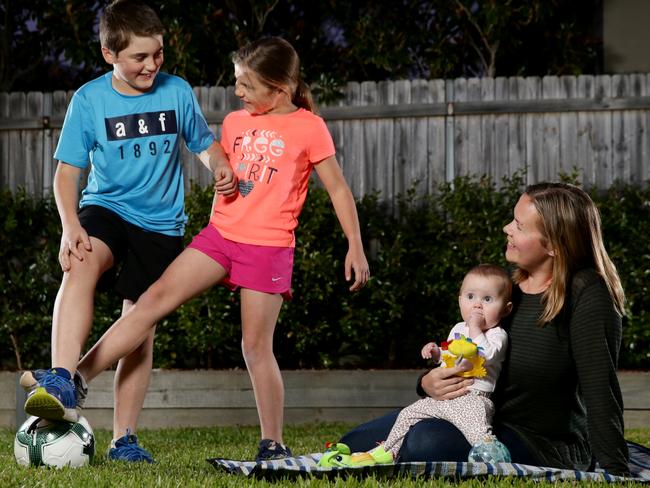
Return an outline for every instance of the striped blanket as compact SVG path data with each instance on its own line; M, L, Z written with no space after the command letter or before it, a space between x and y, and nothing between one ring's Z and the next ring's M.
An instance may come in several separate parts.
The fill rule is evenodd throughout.
M491 464L487 463L447 462L421 462L399 463L392 465L378 465L366 467L334 468L323 468L316 465L322 453L317 453L273 461L264 461L260 462L231 460L220 458L207 459L214 467L232 474L271 478L290 476L310 475L319 477L346 476L362 476L373 475L384 478L390 478L400 476L430 478L436 477L457 478L496 476L512 476L544 481L585 480L611 482L627 482L632 481L650 483L650 449L628 441L630 452L630 477L613 476L602 470L590 472L507 463Z

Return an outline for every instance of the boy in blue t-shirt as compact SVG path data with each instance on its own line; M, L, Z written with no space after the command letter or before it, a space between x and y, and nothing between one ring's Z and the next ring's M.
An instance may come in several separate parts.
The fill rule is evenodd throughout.
M93 296L97 286L111 280L124 300L122 314L126 312L182 250L182 237L187 218L184 212L184 183L179 153L181 140L214 172L216 191L226 195L236 192L236 182L225 154L209 129L190 86L178 77L159 72L163 59L163 27L156 13L146 5L132 1L117 1L107 6L100 21L100 38L103 57L114 69L81 87L74 95L68 107L62 131L54 157L59 161L54 181L54 193L63 228L59 258L64 275L54 306L52 332L52 369L24 372L20 383L30 391L24 408L27 413L50 420L76 421L87 390L83 378L75 370L93 321ZM153 462L150 453L140 447L133 432L146 395L152 366L153 332L140 347L119 362L115 375L114 438L108 455L112 459ZM87 186L78 200L78 185L83 169L91 165ZM120 264L119 274L113 271Z

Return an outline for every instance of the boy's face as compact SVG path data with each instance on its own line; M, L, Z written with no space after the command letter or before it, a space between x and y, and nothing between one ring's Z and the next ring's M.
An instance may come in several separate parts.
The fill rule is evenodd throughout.
M483 276L476 274L469 274L464 279L459 298L459 304L463 320L467 323L473 318L475 320L478 318L481 330L485 331L498 325L503 317L511 311L512 304L503 297L503 286L501 281L498 277Z
M115 53L102 46L102 53L106 62L113 65L113 87L119 92L126 95L138 95L148 92L151 88L163 62L163 39L162 34L150 37L144 37L132 36L129 45L124 49Z

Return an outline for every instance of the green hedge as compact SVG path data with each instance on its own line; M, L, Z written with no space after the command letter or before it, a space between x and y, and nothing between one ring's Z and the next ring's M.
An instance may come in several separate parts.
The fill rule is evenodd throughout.
M502 181L499 191L490 179L462 178L440 186L435 195L419 198L414 190L400 197L391 209L374 194L357 202L373 278L362 292L351 294L342 274L346 243L325 192L316 186L311 188L297 234L293 301L284 305L276 332L275 352L282 368L402 368L423 366L418 354L424 341L445 339L448 329L458 320L457 291L466 269L479 262L492 262L504 265L502 226L511 219L511 211L523 187L520 177ZM60 234L59 220L53 202L3 191L0 200L5 215L0 242L0 296L1 304L0 367L6 369L40 367L49 364L50 316L61 276L57 256ZM647 285L650 269L650 184L643 188L616 186L605 192L591 192L602 213L607 247L620 272L627 293L629 313L624 322L624 343L620 361L623 368L650 368L650 296ZM167 368L227 368L244 366L240 351L239 296L217 286L182 307L159 324L156 341L155 366ZM187 232L187 240L206 224L212 197L211 189L195 187L186 200L190 223ZM95 341L120 313L120 301L112 294L97 294L95 324L90 340Z

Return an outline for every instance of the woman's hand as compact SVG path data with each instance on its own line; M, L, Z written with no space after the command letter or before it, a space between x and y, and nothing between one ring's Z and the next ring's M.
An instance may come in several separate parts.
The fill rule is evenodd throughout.
M462 365L449 368L438 367L433 369L421 378L421 384L423 391L430 397L436 400L450 400L465 395L468 391L468 387L473 384L473 379L460 377L455 375L466 370Z

